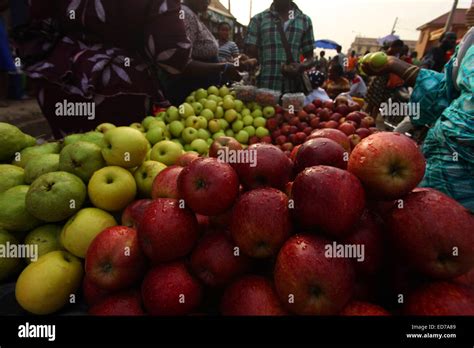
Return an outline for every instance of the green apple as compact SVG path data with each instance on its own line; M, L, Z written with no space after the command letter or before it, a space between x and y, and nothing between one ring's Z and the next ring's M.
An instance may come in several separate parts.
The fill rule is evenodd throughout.
M128 127L119 127L108 131L105 135L105 139L107 143L106 147L102 149L102 154L108 166L120 166L126 168L133 168L139 166L145 159L148 149L148 142L145 136L135 129Z
M254 119L253 125L255 128L264 127L265 127L266 123L266 119L262 117L258 117Z
M185 121L185 126L187 127L191 127L197 129L198 129L199 120L197 116L189 116Z
M109 130L117 127L113 124L109 123L103 123L96 127L95 131L103 133L105 133Z
M179 119L180 115L179 113L179 109L177 107L173 106L172 106L168 108L166 112L167 116L165 116L165 118L167 117L171 119L175 120Z
M201 155L207 154L209 150L209 146L206 140L200 139L196 139L191 143L191 147L193 151L195 151Z
M236 133L240 132L244 127L244 125L243 121L238 120L236 121L232 124L232 130Z
M168 166L164 164L159 162L153 161L146 161L135 171L134 175L138 190L140 196L144 198L151 198L151 193L153 182L157 175Z
M117 222L112 215L105 211L97 208L86 208L81 210L75 215L71 217L61 231L60 238L61 245L69 252L74 255L81 258L85 258L89 247L95 237L105 229L110 227L117 226Z
M173 137L178 138L180 137L185 127L182 121L174 121L170 123L168 127L170 132L173 136Z
M60 242L60 237L62 226L54 224L48 224L39 227L30 232L25 238L24 245L36 245L38 252L37 256L38 258L50 252L55 251L63 249ZM32 262L31 258L27 258L24 260L28 263Z
M209 138L208 140L207 138L207 143L209 147L211 146L214 140L213 138Z
M214 119L214 112L212 110L208 109L204 109L201 113L200 116L206 118L207 121Z
M24 169L25 177L25 183L30 184L40 176L47 173L59 171L60 155L58 154L46 154L44 155L40 155L36 157L29 160L26 165ZM92 146L97 146L88 142L83 144L89 144ZM101 151L99 147L99 153ZM74 144L70 146L74 146Z
M194 103L196 100L194 96L189 96L185 99L185 103L186 102L190 104Z
M68 172L60 171L45 174L36 179L30 187L26 197L26 207L29 213L39 219L46 222L58 222L66 219L75 214L81 208L85 201L87 193L85 184L80 178Z
M244 108L241 112L241 113L243 117L247 116L251 116L252 112L249 108Z
M101 169L94 174L89 182L87 190L91 201L95 207L112 212L118 212L126 208L135 198L137 191L136 183L132 174L126 169L116 166L110 166Z
M220 124L218 120L214 119L214 120L209 121L208 128L213 134L220 131L221 129L221 128Z
M199 129L198 132L198 138L201 139L206 140L210 138L211 136L211 135L208 130L204 129Z
M200 115L200 114L204 108L204 107L201 103L195 102L191 104L194 110L195 115Z
M24 168L29 160L44 154L59 154L61 150L61 144L57 142L47 143L38 146L30 147L24 149L20 152L15 154L13 163L11 164Z
M146 133L146 139L151 143L149 144L153 145L163 140L165 140L165 136L163 128L159 127L155 127L151 129ZM180 121L176 121L174 122L178 122Z
M227 86L223 86L219 89L219 93L220 97L224 98L225 97L230 94L230 91L228 87Z
M142 133L145 133L146 131L146 130L142 125L141 123L133 123L128 127L136 130L137 130Z
M247 132L250 137L251 137L255 136L256 132L256 131L255 127L251 126L247 126L242 129L246 132Z
M207 129L208 123L207 119L206 118L202 116L198 116L198 125L197 123L198 129Z
M22 266L22 262L21 258L15 257L0 257L0 283L1 283L8 278L20 272ZM8 245L12 246L14 245L18 245L19 242L17 238L10 233L4 230L0 229L0 245L6 249Z
M0 194L0 229L4 229L11 232L26 232L40 225L42 222L27 211L25 199L29 190L29 186L25 185L20 185L11 188Z
M254 103L253 106L252 111L254 111L258 110L262 111L262 106L260 104L256 103Z
M221 127L221 130L225 131L229 126L229 123L224 119L219 119L218 121Z
M189 144L193 141L198 138L198 133L197 129L190 127L188 127L184 129L182 133L182 137L185 142L185 143Z
M168 166L174 165L178 159L183 153L183 147L176 143L169 141L163 141L156 144L152 149L151 160L154 161L160 162Z
M159 112L156 116L155 114L155 119L160 121L164 121L166 117L167 111L163 111ZM179 113L177 112L176 113L179 117Z
M185 119L191 116L195 115L194 109L191 104L187 103L186 103L179 105L179 116L180 114L181 118L185 118Z
M222 131L218 131L220 132L215 132L217 133L213 134L212 139L214 140L220 137L222 137L226 136L224 132Z
M225 113L224 108L222 106L218 106L215 113L215 118L220 119L222 119L224 117Z
M87 183L95 172L106 165L105 161L103 158L101 148L94 144L85 142L79 142L77 143L66 146L61 152L59 160L59 170L71 173L77 176Z
M242 130L240 131L239 131L235 137L235 138L239 143L244 144L248 144L249 139L249 135L246 131Z
M208 99L202 98L204 99L200 99L199 102L200 104L204 106L207 102Z
M63 140L63 145L66 146L72 144L76 142L81 141L83 134L73 134L66 136Z
M0 164L0 193L4 192L9 189L16 186L25 184L25 176L24 169L20 167L14 165L6 164Z
M28 147L36 146L36 139L24 133L17 127L8 123L0 122L0 162L10 161L15 154L19 152ZM2 113L2 119L3 117L3 111Z
M235 101L230 97L225 97L223 101L223 106L224 110L234 110L235 112Z
M143 129L144 127L146 131L147 130L148 130L151 123L157 120L155 118L154 116L147 116L142 122Z
M53 251L39 258L37 262L32 263L27 266L20 275L16 283L15 292L16 299L22 308L31 313L38 315L45 315L54 313L70 303L71 295L75 294L80 288L83 277L83 266L80 259L65 251Z
M208 100L204 106L204 108L211 110L214 114L217 110L217 106L218 106L216 101L212 100Z
M195 94L195 98L196 100L205 99L208 97L208 93L206 89L201 88L197 90L196 90Z
M225 131L226 136L230 137L234 137L235 135L235 134L232 129L229 129Z
M107 145L105 139L105 135L102 133L94 131L93 131L85 133L81 138L80 141L89 142L97 145L102 148L103 148Z
M244 115L242 120L244 124L244 126L248 126L253 125L254 120L252 116L250 115L246 115L245 117Z
M234 106L236 111L240 113L243 111L244 107L244 103L240 100L234 100Z
M268 106L263 109L263 114L266 119L271 118L276 115L274 114L276 113L275 108L271 106Z
M230 123L234 122L237 118L238 117L238 113L234 110L232 109L225 111L225 115L224 117L226 121Z
M261 118L263 117L263 113L261 109L256 109L252 112L252 116L255 120L255 118Z
M212 95L219 96L219 90L216 86L213 86L209 87L207 91L208 95Z
M268 129L267 129L263 127L258 127L256 130L256 136L261 139L262 138L269 135L270 134Z
M164 121L160 121L155 119L154 121L150 123L149 128L149 130L153 129L158 127L163 129L164 130L168 127Z
M191 144L185 144L184 147L184 151L187 152L194 152L192 147Z

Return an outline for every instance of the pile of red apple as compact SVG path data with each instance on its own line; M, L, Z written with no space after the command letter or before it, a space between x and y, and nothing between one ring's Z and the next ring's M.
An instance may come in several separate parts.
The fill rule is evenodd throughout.
M272 142L289 155L295 147L305 142L316 129L337 129L344 133L348 138L353 149L361 140L379 131L375 127L375 122L374 118L363 112L358 104L350 105L346 99L339 99L335 101L323 101L316 99L313 103L309 104L300 111L291 113L280 108L276 108L276 115L267 121L267 127L271 132Z
M459 203L436 190L417 188L425 173L425 160L418 147L411 139L396 133L376 133L364 139L351 151L346 134L334 129L325 129L316 137L305 142L289 157L278 147L268 144L252 144L248 150L255 151L257 160L255 167L247 163L227 164L215 158L223 147L236 151L242 150L241 144L231 139L215 140L208 159L186 154L176 165L163 170L155 180L152 200L136 201L123 213L123 226L106 229L93 241L87 253L84 295L93 315L346 315L350 316L381 315L474 315L474 217ZM338 254L331 246L352 246L364 247L363 255Z

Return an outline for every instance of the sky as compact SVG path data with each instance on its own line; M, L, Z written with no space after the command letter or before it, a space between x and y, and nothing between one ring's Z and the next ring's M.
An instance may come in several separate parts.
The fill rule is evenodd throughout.
M429 21L451 10L453 4L453 0L293 0L303 12L311 17L313 23L315 39L331 39L342 45L344 52L348 50L356 36L372 37L379 38L390 34L396 17L398 17L398 23L396 27L396 34L401 36L401 39L410 40L418 40L419 34L416 28ZM232 12L239 22L245 25L249 24L250 6L250 0L230 0ZM253 15L263 11L271 6L272 0L253 0ZM459 0L458 8L469 8L472 2L471 0ZM223 5L227 7L229 0L220 0Z

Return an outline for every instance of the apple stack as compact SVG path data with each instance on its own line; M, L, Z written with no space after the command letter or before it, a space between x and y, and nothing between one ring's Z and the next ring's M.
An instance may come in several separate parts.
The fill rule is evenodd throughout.
M321 129L337 129L344 133L349 140L350 148L354 148L361 140L379 131L375 127L375 120L370 116L361 110L358 104L350 104L346 98L339 98L335 101L326 101L316 100L297 112L292 112L277 108L275 117L271 118L267 121L267 128L271 131L272 142L289 155L295 147L299 146L312 136L315 131Z
M93 315L188 315L192 314L251 315L343 315L352 316L381 315L474 315L473 271L474 263L474 217L459 204L436 190L416 188L424 175L425 163L419 148L411 139L397 133L377 133L361 141L347 157L348 136L336 138L333 130L327 136L308 140L294 154L294 162L276 146L268 144L253 144L246 150L255 152L257 163L225 163L217 159L220 151L242 151L242 145L233 139L219 139L212 144L209 158L194 158L188 155L179 165L170 167L158 174L153 186L153 199L135 201L124 212L121 227L111 227L99 234L88 249L85 266L84 295Z

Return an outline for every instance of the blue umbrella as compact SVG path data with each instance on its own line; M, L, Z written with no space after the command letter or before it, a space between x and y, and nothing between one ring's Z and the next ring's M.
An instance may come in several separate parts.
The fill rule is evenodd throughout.
M331 49L335 49L339 46L340 46L337 42L330 40L319 40L315 41L315 46L316 48Z
M401 38L397 35L390 34L382 38L380 38L377 40L379 44L383 46L386 43L390 43L392 42L400 39Z

